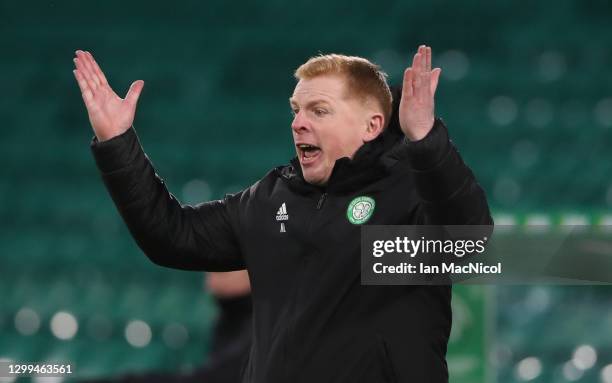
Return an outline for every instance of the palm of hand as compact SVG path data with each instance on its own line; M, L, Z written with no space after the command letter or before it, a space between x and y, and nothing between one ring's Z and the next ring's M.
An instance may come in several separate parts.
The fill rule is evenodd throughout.
M409 139L415 141L424 138L433 126L434 118L434 97L441 71L439 68L431 70L431 48L423 45L418 50L414 57L412 66L406 69L404 73L402 95L399 108L399 117L401 129Z
M120 98L109 85L103 73L89 52L76 51L77 56L74 60L77 68L74 73L78 83L87 109L90 122L95 133L99 140L104 141L121 134L130 128L133 124L138 98L142 90L144 82L140 80L134 82L124 99Z

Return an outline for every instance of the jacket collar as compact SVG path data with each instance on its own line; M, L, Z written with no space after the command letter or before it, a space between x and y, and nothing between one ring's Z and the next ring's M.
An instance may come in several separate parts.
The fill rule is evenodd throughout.
M294 157L289 164L275 169L278 175L289 183L290 188L299 193L306 194L317 192L347 192L358 189L386 175L391 167L396 164L400 157L398 153L404 141L404 135L400 128L398 115L401 87L392 87L393 103L392 113L389 124L383 133L374 140L362 145L351 159L344 157L337 160L327 185L323 186L311 185L304 180L298 158Z

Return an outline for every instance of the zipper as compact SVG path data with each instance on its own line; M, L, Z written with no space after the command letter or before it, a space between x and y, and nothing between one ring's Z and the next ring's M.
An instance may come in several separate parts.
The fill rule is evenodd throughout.
M306 268L309 261L309 257L305 257L301 262L298 272L299 274L295 277L296 281L296 285L291 302L291 306L290 310L291 314L290 321L287 327L287 339L285 343L285 355L291 356L297 346L295 344L295 334L296 320L295 316L296 312L296 308L300 294L301 289L305 275ZM316 207L317 213L314 214L308 228L308 235L312 237L312 232L315 219L320 213L318 213L322 208L327 197L328 192L322 192L317 202ZM290 372L288 370L288 363L286 363L284 373L286 378L291 378Z
M291 315L287 329L287 339L284 346L285 353L285 357L292 354L297 347L295 344L295 334L296 320L295 315L298 302L305 272L308 261L309 261L307 256L306 258L302 259L298 272L299 274L295 277L296 281L296 285L295 290L292 295L290 311ZM320 211L327 197L327 192L322 192L316 204L316 210ZM320 213L314 213L308 228L308 235L312 236L314 221ZM284 374L287 379L291 377L288 367L289 363L285 363L285 367Z
M326 199L327 194L325 191L320 197L317 204L316 209L319 210L321 209Z

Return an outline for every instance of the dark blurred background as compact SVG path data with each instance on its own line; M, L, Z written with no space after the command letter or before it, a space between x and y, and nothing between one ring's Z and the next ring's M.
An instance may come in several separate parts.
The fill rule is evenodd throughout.
M202 274L163 269L151 264L133 243L102 184L89 151L92 132L72 71L75 49L91 50L117 93L123 97L133 80L145 80L135 124L144 147L172 192L185 203L196 203L242 189L293 156L288 102L294 86L293 70L314 54L333 52L364 56L381 65L396 84L419 44L432 45L434 65L443 69L437 96L437 115L443 117L455 142L485 189L499 225L612 225L612 192L610 150L612 139L612 3L608 1L463 1L459 2L249 1L11 1L0 1L0 115L0 254L0 357L20 362L57 360L75 363L76 377L96 377L143 370L188 371L206 359L216 307L203 287ZM606 287L536 286L458 286L453 299L454 323L448 358L452 382L612 382L612 290Z

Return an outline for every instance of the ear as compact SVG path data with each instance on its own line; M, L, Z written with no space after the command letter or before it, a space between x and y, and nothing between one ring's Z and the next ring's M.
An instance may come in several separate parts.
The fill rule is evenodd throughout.
M374 112L368 115L368 118L366 122L366 127L363 138L364 142L368 142L373 140L379 136L382 132L384 127L384 117L382 113Z

